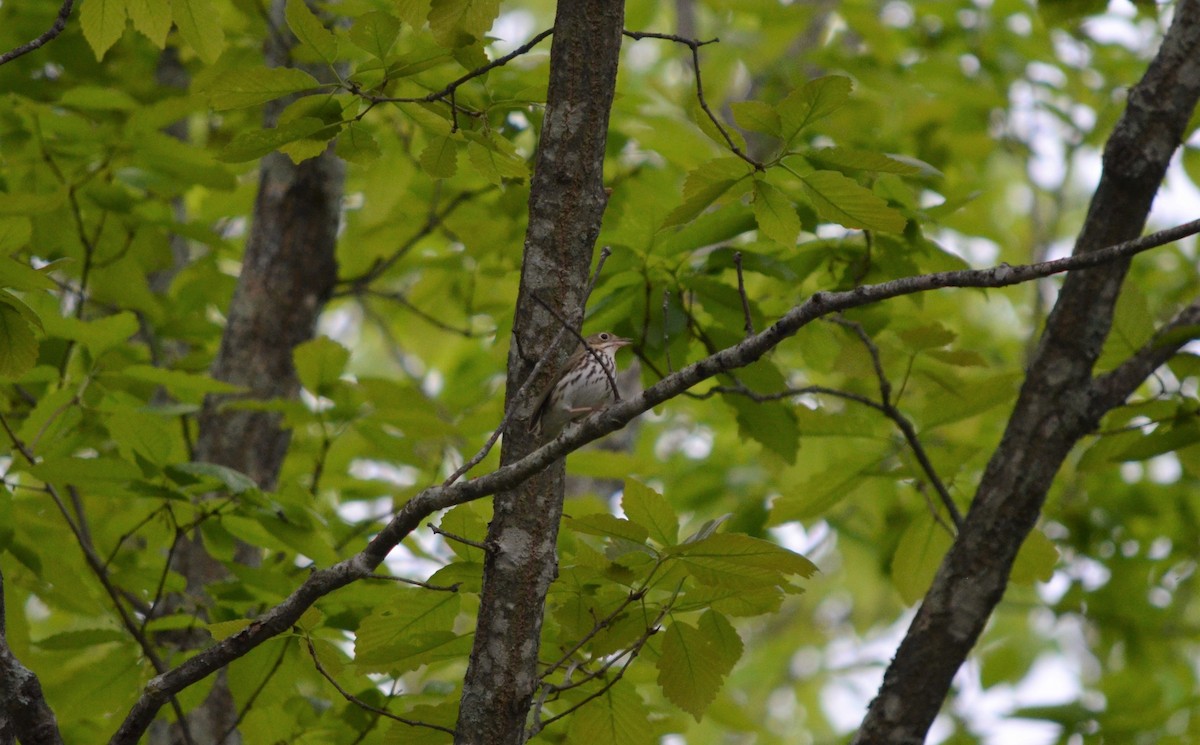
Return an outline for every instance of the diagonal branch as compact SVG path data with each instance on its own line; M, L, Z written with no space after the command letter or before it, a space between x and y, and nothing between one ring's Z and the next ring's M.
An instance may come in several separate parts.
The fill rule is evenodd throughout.
M958 270L903 278L841 292L818 292L780 318L774 325L734 346L719 351L668 376L640 394L598 412L521 459L470 481L426 488L409 500L361 552L328 568L316 570L285 600L265 612L246 628L200 652L179 665L151 680L110 741L110 745L135 745L163 704L173 695L242 656L269 639L290 629L308 607L326 594L370 575L391 550L434 512L509 490L581 446L619 429L640 414L725 371L751 364L809 323L826 315L892 298L948 287L1001 287L1125 258L1200 232L1199 220L1099 250L1054 261L1018 266L1003 265L981 270Z
M64 0L52 26L45 32L29 42L0 55L0 65L5 64L19 57L36 50L55 38L64 31L73 7L74 0Z

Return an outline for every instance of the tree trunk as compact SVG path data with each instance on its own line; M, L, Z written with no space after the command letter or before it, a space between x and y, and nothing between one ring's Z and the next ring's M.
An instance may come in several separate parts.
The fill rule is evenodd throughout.
M501 462L507 465L529 454L539 443L526 427L538 392L549 386L554 370L548 369L517 398L538 357L551 353L560 365L578 342L566 334L556 349L546 349L563 325L534 299L535 294L576 327L581 323L587 275L607 198L602 179L609 114L614 92L623 21L623 0L581 0L559 3L555 25L546 113L532 185L521 282L508 365L506 409L515 412L504 438ZM525 723L538 675L537 665L544 601L557 570L555 550L564 490L564 463L560 460L516 489L497 495L488 535L483 588L475 638L461 700L456 743L521 743L525 740Z
M866 715L854 743L922 743L947 694L952 680L1004 593L1017 552L1036 522L1054 476L1077 440L1094 429L1106 410L1121 403L1154 368L1142 365L1141 375L1093 378L1093 368L1110 330L1115 303L1128 267L1127 260L1069 273L1050 317L1002 440L987 467L962 530L944 560ZM1200 94L1200 2L1189 0L1176 5L1174 21L1145 77L1130 92L1127 109L1105 147L1103 174L1075 249L1078 255L1140 235L1152 202Z

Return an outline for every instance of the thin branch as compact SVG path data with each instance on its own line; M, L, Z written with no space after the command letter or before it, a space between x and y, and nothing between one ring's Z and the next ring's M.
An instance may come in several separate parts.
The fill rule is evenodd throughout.
M670 354L669 341L668 320L670 293L669 288L663 290L663 335L663 343L664 355L667 366L668 373L673 373L674 369Z
M61 34L65 28L73 7L74 0L65 0L58 13L51 27L45 32L33 40L0 55L0 66L41 47Z
M347 86L347 91L364 98L373 104L386 103L433 103L448 100L453 116L452 131L457 130L457 114L460 109L465 113L474 116L479 114L457 106L454 99L457 88L469 81L509 62L518 57L528 53L534 47L554 32L552 27L541 32L524 44L509 53L467 73L440 90L421 97L397 97L375 96L364 92L353 84Z
M477 548L487 553L491 553L492 549L484 543L472 540L444 530L437 526L431 523L427 525L434 533L456 542Z
M510 406L505 412L500 424L494 430L485 443L475 455L461 466L443 482L443 487L448 487L477 465L486 457L507 427L514 409ZM605 262L612 252L608 245L602 247L595 269L584 294L583 305L586 306L597 283ZM512 405L521 400L526 390L537 378L544 365L548 364L549 356L542 355L511 400ZM549 347L553 348L559 344L565 331L560 329ZM535 294L534 299L542 302Z
M434 585L423 581L391 575L387 575L375 573L372 573L363 578L370 579L398 582L415 586L434 591L451 592L459 592L462 583L457 583L448 586Z
M481 332L474 332L470 328L454 326L423 310L415 305L401 292L382 291L367 288L362 291L363 296L374 297L395 302L425 322L441 330L449 332L465 338L478 338L492 335L495 331Z
M368 703L343 688L324 667L320 661L314 647L311 637L305 635L305 642L311 658L318 673L327 680L344 699L365 710L412 727L422 727L441 731L452 735L456 734L455 730L443 726L402 717Z
M734 141L726 128L711 110L704 95L699 58L699 47L718 42L718 37L705 41L685 38L679 35L650 32L636 32L625 30L622 35L635 40L650 38L668 40L688 46L691 52L693 66L696 83L697 100L701 108L722 136L730 150L738 157L753 166L756 171L762 172L766 170L764 164L756 160L743 151Z
M745 288L743 272L742 257L741 251L734 251L733 258L736 268L738 287L738 291L740 298L744 316L744 328L747 337L752 336L755 332L748 299Z
M170 697L290 628L316 600L369 574L383 561L391 550L433 513L511 489L569 453L620 428L640 414L725 371L752 364L809 323L823 316L893 298L949 287L1002 287L1125 258L1200 232L1199 220L1119 244L1063 259L1022 266L1003 265L981 270L959 270L903 278L841 292L819 292L789 311L764 331L685 367L646 389L643 393L591 415L521 459L472 480L428 487L411 497L359 553L324 569L315 570L284 600L266 611L247 627L201 651L174 668L151 679L111 739L109 745L135 745Z

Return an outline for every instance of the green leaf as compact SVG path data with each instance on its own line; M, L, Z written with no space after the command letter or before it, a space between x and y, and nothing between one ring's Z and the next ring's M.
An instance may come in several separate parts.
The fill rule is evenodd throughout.
M713 160L700 166L689 173L685 180L682 204L670 213L664 221L663 227L668 227L689 222L715 202L719 198L751 175L751 170L745 162L735 157L727 157Z
M885 201L852 179L833 171L816 171L802 176L805 189L821 217L846 227L897 233L903 231L907 220L901 213L887 205Z
M132 365L121 370L120 375L136 380L160 385L175 398L199 404L208 393L235 393L245 389L212 378L206 374L142 365Z
M331 64L338 59L338 43L336 37L325 27L308 6L306 0L286 0L285 16L289 27L300 42L313 51L324 62Z
M491 183L499 185L507 178L527 179L529 175L528 166L508 140L501 138L488 138L482 142L472 139L467 146L469 160L479 173Z
M115 482L127 482L140 478L142 474L137 467L126 461L108 457L82 458L59 456L50 456L28 469L33 476L47 483L67 483L83 486Z
M182 36L205 63L212 64L219 58L225 46L224 30L221 25L219 13L210 0L171 0L172 17Z
M245 132L238 135L217 155L220 160L230 162L240 162L260 158L285 145L307 137L327 128L326 124L319 119L311 117L302 117L275 128Z
M126 0L85 0L80 11L80 24L85 38L95 54L97 61L102 60L105 54L121 36L126 24Z
M731 106L736 123L744 129L779 137L781 130L781 120L778 112L772 107L765 103L758 101L734 102Z
M700 629L678 621L667 627L658 664L659 675L657 680L666 698L694 717L698 722L719 691L725 678L742 653L742 642L728 621L710 610L701 620Z
M646 529L648 535L661 545L668 546L674 545L678 540L679 518L670 504L663 495L635 479L625 479L621 505L623 510L630 521Z
M339 381L351 354L347 348L327 337L322 336L298 345L293 352L294 362L299 380L306 389L317 395L326 395L331 387Z
M763 180L755 180L754 212L759 229L766 237L786 247L794 247L801 227L801 223L793 202L780 191Z
M779 104L778 109L781 122L781 135L783 140L789 141L799 132L813 123L837 110L846 102L853 87L851 80L843 76L828 76L812 80L790 94Z
M723 398L736 412L739 436L752 439L790 464L795 464L800 441L800 435L794 412L788 407L780 403L772 402L759 403L743 396L728 395Z
M168 469L172 478L179 480L176 475L182 475L189 478L198 480L211 479L223 485L232 494L238 495L258 490L258 484L247 475L228 467L213 463L193 462L185 462L171 465Z
M817 149L805 152L804 156L807 160L822 165L857 170L892 173L903 175L914 175L922 172L921 168L909 162L902 161L882 153L837 147Z
M116 629L94 628L60 632L31 642L38 647L47 650L76 650L89 648L95 645L115 642L122 643L129 643L129 637L123 632Z
M433 178L448 178L454 176L457 170L457 140L451 135L439 135L433 137L420 156L419 161L423 170Z
M898 331L898 335L905 343L908 350L912 352L919 352L946 346L952 343L957 337L956 333L942 324L935 322Z
M351 121L338 136L335 152L340 157L350 162L361 165L369 163L378 158L381 152L379 144L366 126L359 121Z
M753 586L786 584L788 577L794 575L809 577L817 568L807 558L771 542L742 534L717 533L694 543L683 544L668 550L687 570L701 582L708 585L729 586L748 585Z
M430 0L395 0L395 6L397 14L402 21L410 26L417 29L421 28L425 23L430 10Z
M450 633L459 610L460 598L457 593L443 592L432 592L416 589L398 588L393 591L391 600L377 606L358 626L355 641L355 659L357 664L364 667L389 669L394 657L418 647L424 647L429 643L418 641L421 636Z
M380 11L372 11L359 16L355 21L348 34L352 43L382 61L386 59L388 54L394 45L400 29L400 22L390 14Z
M93 320L83 321L70 316L48 315L44 322L48 336L72 340L83 345L97 357L104 352L124 342L138 332L139 328L137 317L132 312L127 311Z
M35 365L38 354L38 346L33 327L18 310L7 303L0 303L0 378L13 379L20 378Z
M147 462L159 467L165 466L169 462L173 449L173 439L179 427L174 422L171 427L162 417L142 411L132 410L128 407L121 407L120 412L115 412L106 418L105 427L113 437L117 447L125 458L131 462L135 461L135 453Z
M32 234L32 223L28 217L20 216L0 217L0 258L4 258L29 244Z
M128 14L133 23L134 28L145 36L160 50L165 48L166 40L172 25L171 6L161 0L126 0Z
M471 45L482 40L487 31L491 28L499 12L500 0L432 0L428 16L430 29L436 42L443 47L459 47Z
M595 698L589 701L569 717L569 742L593 745L652 745L661 741L653 726L650 712L633 686L618 684L608 688Z
M575 518L569 518L567 525L572 530L581 533L611 538L618 538L641 544L645 542L649 535L647 528L637 523L605 513L596 513Z
M954 541L940 525L927 515L920 515L911 522L900 538L892 560L891 571L892 582L905 603L911 605L919 602L928 589L945 553Z
M25 192L13 193L0 192L0 216L18 216L42 214L54 211L66 203L67 195L67 187L60 187L57 191L48 193L29 193Z
M219 111L255 105L291 94L320 87L319 82L308 73L295 68L273 67L240 67L224 71L211 77L200 77L196 82L197 90L208 95L212 106Z
M1022 545L1014 562L1010 577L1011 582L1022 584L1032 584L1036 582L1046 582L1050 580L1058 563L1060 556L1058 548L1041 530L1035 528L1030 533Z

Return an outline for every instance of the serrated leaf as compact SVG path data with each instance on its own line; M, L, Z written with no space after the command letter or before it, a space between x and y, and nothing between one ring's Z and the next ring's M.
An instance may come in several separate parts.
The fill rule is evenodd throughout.
M127 13L125 0L85 0L80 11L80 24L85 38L95 54L97 61L102 60L105 54L121 36L125 28Z
M419 29L423 27L430 10L430 0L395 0L395 6L397 14L401 21L408 24L411 28Z
M904 162L886 154L838 147L814 149L803 154L806 159L817 164L842 168L909 175L920 173L923 169L909 162Z
M426 647L435 642L418 640L423 635L452 634L452 627L460 605L459 594L421 590L398 589L390 601L379 606L361 622L356 632L355 645L355 663L366 666L388 666L397 655L417 647Z
M928 515L922 515L913 520L902 535L893 556L891 571L892 583L905 603L911 605L920 601L929 587L940 563L953 541L950 535Z
M755 180L754 212L759 229L766 237L786 247L794 247L801 227L801 222L792 201L776 188L762 180Z
M813 123L835 111L845 103L852 89L852 83L849 78L842 76L828 76L815 79L789 94L777 107L781 121L781 135L784 140L790 140L799 132Z
M622 508L629 520L647 530L649 536L663 546L673 545L677 542L679 529L679 518L670 504L663 495L635 479L627 479L624 483L624 489L622 499Z
M210 0L171 0L172 17L182 36L205 63L212 64L219 58L225 46L225 38L217 10Z
M293 355L297 375L302 385L311 392L318 395L324 395L332 385L339 381L351 354L347 348L327 337L321 336L296 346Z
M817 568L805 557L768 541L741 534L719 533L696 542L682 544L669 551L689 572L704 584L725 586L750 585L783 585L792 574L808 578Z
M44 321L47 336L72 340L82 344L96 356L122 343L137 333L139 329L138 318L131 312L126 311L86 322L70 316L49 315Z
M435 178L448 178L454 176L457 170L457 143L454 137L447 135L439 135L433 137L420 156L419 161L423 169L429 175Z
M499 0L432 0L428 17L431 32L436 42L442 47L456 47L467 46L482 40L487 31L491 28L499 12Z
M127 11L135 29L144 35L160 50L165 47L167 37L172 25L171 9L169 4L158 0L127 0Z
M348 34L351 41L357 46L383 62L394 45L400 29L400 21L391 15L381 11L374 11L363 14L356 19Z
M215 641L221 641L239 632L248 627L255 622L255 619L245 618L247 619L237 619L226 621L210 623L205 626ZM191 623L195 623L194 617Z
M794 412L786 406L772 402L760 403L742 396L730 395L723 398L735 410L740 437L753 439L791 465L795 463L800 442L799 430Z
M38 344L32 326L17 309L6 303L0 303L0 378L14 379L19 378L31 369L36 362L38 354Z
M359 121L351 121L338 136L335 151L337 155L345 160L358 164L366 164L378 158L381 152L380 146L368 128Z
M577 532L605 537L623 539L636 543L644 543L649 535L647 528L634 522L605 513L597 513L576 518L570 518L567 523L568 528Z
M659 674L657 680L666 698L674 704L692 715L698 722L719 691L725 677L741 654L740 639L724 619L710 612L707 623L702 619L703 628L696 628L681 622L672 623L666 630L658 663ZM738 640L735 655L731 640L729 635Z
M198 90L208 95L213 109L224 110L256 105L294 93L319 87L319 82L307 72L295 68L271 67L259 67L237 68L225 71L211 78L202 78L197 84Z
M610 687L571 715L569 729L570 735L569 742L593 745L651 745L660 741L651 724L650 713L636 690L631 686L617 684Z
M311 117L303 117L275 128L245 132L236 136L218 155L219 160L230 162L241 162L260 158L287 144L308 137L328 127L319 119Z
M685 201L671 212L664 221L663 227L668 227L689 222L705 210L719 198L739 183L750 176L750 168L738 158L717 158L691 171L685 179L683 194Z
M801 177L805 190L822 218L847 227L897 233L903 231L906 221L902 214L889 206L884 200L852 179L833 171L815 171Z
M287 0L285 11L286 20L289 27L300 42L315 52L320 59L330 64L338 60L338 42L333 33L326 29L304 0Z
M528 167L524 160L517 155L506 139L489 140L486 145L475 141L469 142L467 148L469 160L479 173L491 183L499 185L507 178L527 179L529 175Z
M757 101L734 102L731 106L735 121L744 129L779 137L780 135L781 121L778 113L774 108L763 102Z

